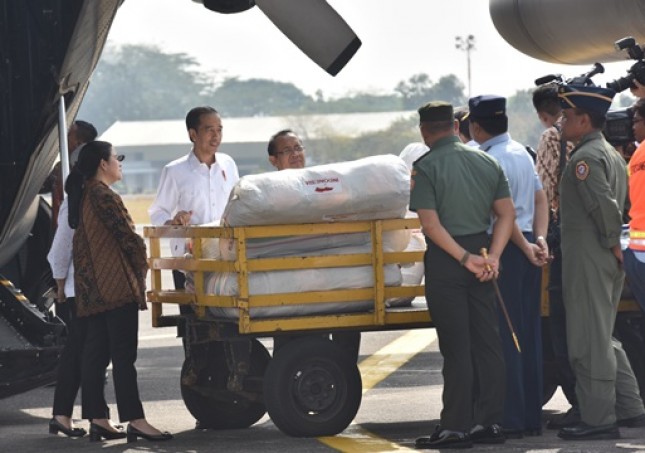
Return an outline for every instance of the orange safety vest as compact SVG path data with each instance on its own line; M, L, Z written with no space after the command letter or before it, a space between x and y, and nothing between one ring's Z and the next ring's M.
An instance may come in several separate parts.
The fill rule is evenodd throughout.
M629 188L631 207L629 213L631 219L630 224L630 240L629 247L634 250L645 251L645 139L639 146L629 162Z

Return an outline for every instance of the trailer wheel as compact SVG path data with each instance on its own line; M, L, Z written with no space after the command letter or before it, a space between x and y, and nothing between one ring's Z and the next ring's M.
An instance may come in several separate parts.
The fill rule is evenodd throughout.
M296 437L315 437L339 434L349 425L356 415L362 399L362 381L357 365L340 347L329 340L315 337L308 337L300 340L294 340L284 345L279 354L275 355L268 367L264 380L264 397L268 412L275 425L286 434Z
M265 406L262 402L262 378L270 361L270 355L264 346L256 339L251 339L250 370L244 382L244 390L240 392L234 392L227 389L227 384L229 373L229 367L227 363L223 342L215 341L199 346L191 356L184 361L181 373L181 393L185 404L190 413L199 421L200 428L217 429L234 429L247 428L259 420L266 412Z

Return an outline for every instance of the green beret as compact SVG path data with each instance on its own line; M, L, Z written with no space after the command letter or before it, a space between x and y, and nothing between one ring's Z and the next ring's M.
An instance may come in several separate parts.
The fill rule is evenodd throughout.
M454 121L453 106L449 103L441 101L434 101L426 104L418 109L418 111L420 118L420 122L435 122Z

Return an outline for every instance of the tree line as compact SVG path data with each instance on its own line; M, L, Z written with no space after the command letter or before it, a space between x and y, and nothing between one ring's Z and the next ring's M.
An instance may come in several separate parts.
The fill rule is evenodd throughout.
M93 122L101 133L116 121L139 121L183 118L188 110L196 105L213 105L225 117L304 115L309 114L348 113L414 110L429 100L443 100L458 106L467 104L463 83L454 74L444 75L435 81L427 74L415 74L397 84L389 94L357 93L338 98L326 99L320 90L312 97L291 83L258 78L243 80L237 77L228 77L220 81L217 73L203 72L194 58L184 53L167 53L153 46L141 45L107 47L93 75L78 117ZM370 155L397 152L410 142L421 140L414 120L394 123L388 130L366 134L358 138L330 137L321 146L319 159L329 162L342 156L344 160ZM510 132L514 139L535 147L542 129L533 110L531 99L531 89L518 91L507 99ZM619 102L630 104L630 99L622 97Z

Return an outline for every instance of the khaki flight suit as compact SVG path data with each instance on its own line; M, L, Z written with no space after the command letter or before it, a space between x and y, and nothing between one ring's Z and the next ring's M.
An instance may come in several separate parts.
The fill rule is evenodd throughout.
M622 215L627 197L627 174L624 160L605 140L599 130L584 136L573 151L569 162L566 166L560 183L564 305L566 311L569 360L576 377L576 392L580 407L582 421L592 426L611 424L618 420L637 416L645 412L635 377L622 346L612 336L619 301L624 278L624 272L611 251L611 247L620 244Z

